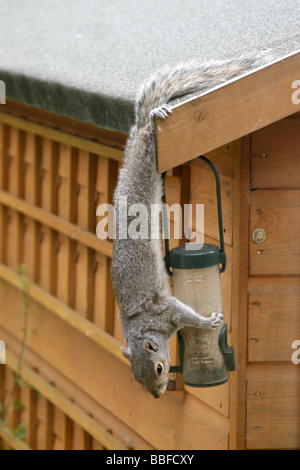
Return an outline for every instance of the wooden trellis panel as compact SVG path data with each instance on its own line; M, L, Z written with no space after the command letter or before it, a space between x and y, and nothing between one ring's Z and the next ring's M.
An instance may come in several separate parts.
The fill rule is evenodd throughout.
M1 437L10 447L25 446L35 449L82 449L127 447L137 449L228 449L230 417L229 383L208 391L185 387L177 377L177 392L167 392L158 402L145 393L132 377L128 362L118 349L123 341L118 309L114 298L109 274L112 254L112 242L96 238L96 207L102 203L111 203L119 168L120 140L103 135L103 143L93 134L94 140L52 128L50 116L48 126L1 113L0 118L0 307L0 336L8 346L9 363L0 372L1 388L5 390L4 402L12 384L23 336L22 291L16 269L23 262L26 266L30 289L30 319L22 374L27 385L15 391L17 398L25 407L10 414L9 428L16 426L23 421L27 423L27 436L20 444L11 440L8 429L1 430ZM177 168L167 176L167 203L177 202L205 203L205 241L218 244L216 201L214 181L206 167L194 160L189 167ZM240 156L241 142L237 141L208 155L217 165L221 176L226 250L228 258L228 267L222 278L226 322L231 329L232 307L231 301L232 283L233 219L234 204L233 195L235 186L234 169ZM176 360L176 337L170 345L173 364ZM98 422L108 441L95 432ZM67 121L61 123L61 128L73 126ZM171 247L179 242L171 240ZM39 391L38 395L28 385ZM35 119L42 119L38 112Z

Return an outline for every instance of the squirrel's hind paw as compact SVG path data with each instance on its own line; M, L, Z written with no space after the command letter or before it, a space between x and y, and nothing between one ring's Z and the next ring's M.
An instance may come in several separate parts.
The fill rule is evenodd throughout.
M153 109L150 113L150 118L155 116L163 119L167 118L172 112L171 108L166 104L165 104Z

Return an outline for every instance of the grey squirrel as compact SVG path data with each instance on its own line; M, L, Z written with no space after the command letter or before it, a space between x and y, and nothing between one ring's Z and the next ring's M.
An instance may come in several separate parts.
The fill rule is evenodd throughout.
M116 217L116 236L114 244L111 274L114 293L119 306L123 333L128 347L121 347L123 353L131 362L133 377L156 398L160 397L165 391L167 387L170 362L168 341L180 329L187 326L203 328L215 328L223 322L223 312L213 312L210 318L204 317L171 295L168 276L165 268L160 239L142 238L133 239L120 236L120 232L119 215L124 210L121 201L127 197L127 208L136 203L145 205L147 213L151 214L151 204L161 204L162 200L163 188L161 175L157 173L155 145L152 123L153 117L167 118L171 111L167 103L173 98L215 87L228 79L257 66L263 61L263 54L255 58L244 57L237 59L202 64L191 62L171 68L167 67L151 77L149 83L143 86L136 100L135 123L131 129L125 151L123 167L120 171L118 182L114 196L114 202ZM126 215L126 230L132 218ZM149 215L149 227L152 221Z

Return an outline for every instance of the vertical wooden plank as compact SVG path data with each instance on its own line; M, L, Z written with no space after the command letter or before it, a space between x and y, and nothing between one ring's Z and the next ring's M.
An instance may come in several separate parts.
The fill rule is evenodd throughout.
M77 224L84 229L91 231L95 231L95 191L96 169L96 155L90 153L79 149L78 158L77 193ZM76 292L75 307L76 311L93 322L94 314L94 277L93 273L95 254L93 250L81 244L78 244L76 256Z
M76 201L77 187L77 172L78 150L71 147L60 143L59 150L59 156L58 173L59 177L58 204L58 215L65 220L76 223L77 219L77 205Z
M63 412L56 407L54 407L54 411L53 430L54 441L53 444L53 450L63 450L64 448L63 444L64 426L64 416Z
M99 442L94 439L92 441L92 450L104 450L104 447Z
M100 253L96 253L95 262L95 304L94 323L112 335L114 332L115 310L115 302L110 275L110 260Z
M36 421L36 441L35 450L45 450L45 442L46 428L45 421L46 409L47 401L45 397L39 393L37 406Z
M6 388L5 401L4 399L5 406L8 410L6 417L7 422L9 427L13 429L17 427L20 422L20 414L18 410L14 406L16 400L20 401L20 388L15 382L15 373L8 369L7 368L6 380L5 384Z
M36 441L35 450L52 450L54 439L53 429L54 419L54 407L43 395L39 394L37 397L36 423Z
M45 449L48 450L53 450L54 438L53 428L54 424L54 406L47 400L46 410L45 423L46 428L45 437Z
M77 182L77 224L81 227L95 233L95 195L96 173L97 156L86 151L80 150L78 152L78 172L76 180Z
M95 304L94 322L106 331L112 335L114 331L115 311L115 302L110 275L110 260L97 253L95 261ZM97 163L96 186L96 195L95 199L97 208L99 204L107 203L112 204L113 194L117 179L118 173L118 163L98 155Z
M8 149L9 161L8 184L8 191L12 194L17 197L23 197L24 189L24 154L25 134L24 132L12 127L10 131Z
M25 133L15 128L11 128L10 133L9 145L8 149L9 155L9 162L8 189L10 193L19 198L23 198L24 190L24 153ZM11 267L16 270L22 261L22 241L23 219L22 215L16 213L12 220L14 236L13 246L10 247L11 251L10 255L11 257Z
M3 190L7 190L8 184L8 163L9 165L8 150L9 136L10 128L4 124L0 123L0 188Z
M43 139L42 144L42 154L41 171L42 175L41 202L41 207L50 213L57 214L58 208L58 169L59 147L57 143L47 139ZM41 246L40 251L40 277L39 281L43 289L55 296L56 290L57 256L56 251L58 246L57 233L53 230L47 227L42 227L39 241Z
M82 429L78 424L74 423L73 441L72 450L92 450L92 436Z
M92 443L93 439L91 435L85 431L83 431L83 450L92 450Z
M48 139L42 139L41 178L42 182L41 187L41 207L45 210L56 215L58 211L58 168L59 148L59 144Z
M22 395L21 402L24 406L24 410L22 413L22 421L26 423L26 428L27 432L26 434L25 441L32 449L36 449L37 437L37 413L38 399L37 392L29 387L24 387L22 390Z
M76 246L75 242L69 239L64 235L58 234L57 253L57 283L56 288L57 298L62 302L73 308L74 308L75 298L75 273L76 251Z
M94 274L93 270L94 268L95 252L84 245L77 243L76 262L76 277L75 306L75 310L89 320L93 322L94 314Z
M41 139L37 136L28 132L25 137L24 164L24 199L35 206L40 206L41 198ZM38 282L39 276L40 242L40 224L27 218L24 218L24 222L26 229L24 236L23 259L27 267L27 277L34 282Z
M31 203L35 205L39 205L40 200L41 188L40 182L41 172L41 139L37 136L30 133L26 133L25 138L24 163L24 199Z
M7 190L8 184L8 153L9 131L9 127L2 124L0 124L0 189ZM6 254L7 246L6 248L7 233L6 229L7 225L7 209L4 205L0 205L0 262L6 264Z
M68 416L64 415L63 434L63 450L73 450L73 442L74 428L74 424L73 422Z
M5 393L5 372L6 368L4 364L0 364L0 403L3 410L4 405ZM1 420L2 413L1 411L0 414L0 418Z
M4 264L7 264L7 227L8 223L7 216L7 209L4 205L0 204L0 262Z
M40 277L39 282L42 288L54 296L56 293L56 281L57 263L56 250L58 245L57 238L57 233L51 229L42 226L41 230L39 242L41 246L40 251Z
M77 187L76 179L77 173L77 162L78 152L74 149L65 145L60 145L59 154L59 164L58 168L60 184L59 186L58 209L58 215L63 218L73 223L76 223L77 217L76 191ZM76 242L63 235L60 235L58 241L57 276L57 294L59 299L74 309L75 301L75 274L76 252Z
M249 197L250 157L250 136L245 136L241 142L241 157L236 159L235 163L233 229L233 248L232 289L231 293L232 297L232 333L231 337L232 343L235 349L236 367L236 372L230 374L230 423L229 448L241 450L245 449L246 423L246 393L247 335L247 294L248 272L248 251Z

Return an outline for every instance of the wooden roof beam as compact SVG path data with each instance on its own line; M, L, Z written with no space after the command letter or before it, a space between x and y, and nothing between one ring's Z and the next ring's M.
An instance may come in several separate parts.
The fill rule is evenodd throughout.
M232 141L279 120L300 110L300 104L291 98L296 95L300 99L300 94L295 87L295 81L300 79L300 50L271 64L263 67L240 78L234 79L221 86L172 107L173 114L166 120L156 118L156 133L157 165L159 173L166 171Z

